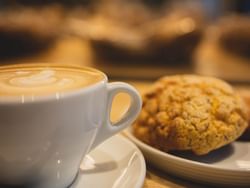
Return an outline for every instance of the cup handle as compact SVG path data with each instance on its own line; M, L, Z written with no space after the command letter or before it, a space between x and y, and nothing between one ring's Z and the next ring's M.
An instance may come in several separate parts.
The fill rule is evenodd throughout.
M136 89L130 85L122 82L114 82L112 83L108 83L107 90L108 88L108 97L107 108L108 108L106 120L105 119L106 124L102 125L99 129L97 133L96 137L90 149L91 150L92 150L101 143L108 138L124 129L130 125L135 119L139 113L141 109L142 103L140 95ZM130 96L131 100L130 106L129 108L125 114L118 122L114 123L113 124L110 120L110 116L112 105L113 100L116 95L121 92L126 93Z

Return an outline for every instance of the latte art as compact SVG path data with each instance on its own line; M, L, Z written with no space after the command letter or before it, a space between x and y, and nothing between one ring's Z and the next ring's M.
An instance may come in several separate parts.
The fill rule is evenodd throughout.
M36 86L36 87L48 84L51 84L57 82L58 79L55 76L55 72L52 70L43 70L43 71L33 74L29 72L27 72L25 73L29 75L28 76L16 77L12 78L9 82L10 85L22 87L32 87ZM18 74L18 73L19 72L15 73ZM73 81L72 79L71 81Z
M61 92L65 92L85 87L98 82L104 79L103 75L97 71L90 69L85 68L63 67L59 67L53 66L49 67L35 66L25 65L21 67L10 66L6 66L6 68L1 68L0 81L0 96L37 95L43 95Z

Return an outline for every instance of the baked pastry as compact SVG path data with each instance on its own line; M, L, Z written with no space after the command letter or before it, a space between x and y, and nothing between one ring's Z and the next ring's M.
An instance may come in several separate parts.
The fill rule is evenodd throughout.
M163 151L167 152L173 150L190 150L199 155L204 155L233 141L239 137L244 132L247 127L247 110L245 104L240 97L236 95L232 87L223 81L215 78L192 75L179 75L175 76L164 77L157 81L150 90L143 95L143 105L142 110L138 118L133 125L133 132L135 136L144 142Z

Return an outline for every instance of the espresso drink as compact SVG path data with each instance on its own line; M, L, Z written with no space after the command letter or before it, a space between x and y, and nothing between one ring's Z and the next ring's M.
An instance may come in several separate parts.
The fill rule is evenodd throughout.
M77 90L91 85L103 80L105 76L100 72L96 70L88 68L65 66L57 65L35 64L21 64L23 65L5 66L0 67L0 96L36 96L47 95L55 93L62 93Z

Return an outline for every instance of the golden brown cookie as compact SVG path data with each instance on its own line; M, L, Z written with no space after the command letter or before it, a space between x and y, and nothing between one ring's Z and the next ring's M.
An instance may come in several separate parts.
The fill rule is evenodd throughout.
M232 87L223 81L215 78L192 75L181 75L175 76L164 77L157 81L149 91L144 94L142 111L133 126L133 132L135 136L144 142L163 151L178 150L190 150L199 155L206 154L213 150L221 147L235 140L244 132L247 127L247 112L245 104L240 97L236 95Z

